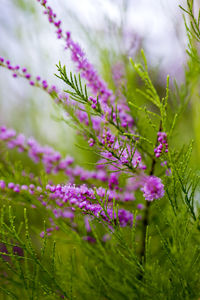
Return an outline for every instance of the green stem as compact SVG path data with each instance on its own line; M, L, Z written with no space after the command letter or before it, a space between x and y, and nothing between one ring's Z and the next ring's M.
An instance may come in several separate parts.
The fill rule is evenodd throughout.
M150 208L151 203L150 201L146 201L145 206L145 210L144 217L142 223L142 240L141 244L140 257L141 263L144 263L145 265L146 256L145 258L146 246L146 240L147 228L149 224L149 220ZM156 162L155 156L152 161L152 162L149 174L150 176L154 174ZM162 131L162 122L160 122L159 131ZM157 146L157 141L156 144Z

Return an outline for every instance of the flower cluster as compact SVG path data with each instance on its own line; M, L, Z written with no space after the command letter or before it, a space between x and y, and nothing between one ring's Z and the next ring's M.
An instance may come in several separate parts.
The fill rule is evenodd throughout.
M74 219L74 212L76 208L80 209L84 213L95 216L104 220L108 222L112 222L112 220L119 221L120 226L125 227L123 226L132 225L133 217L132 213L124 209L119 209L117 212L113 210L112 204L116 194L110 193L106 193L105 189L99 188L95 189L89 188L85 185L77 186L73 184L61 185L52 185L48 184L43 190L42 187L38 186L37 187L32 184L28 186L26 185L15 184L10 181L7 185L4 180L0 180L0 190L6 190L8 189L16 193L21 193L28 192L32 195L35 195L40 202L48 209L51 209L56 219L57 218L67 218ZM107 206L103 207L100 203L103 203L103 198L106 198L108 202Z
M168 153L168 147L167 138L167 134L164 132L158 132L158 141L159 145L154 149L155 156L158 158L160 157L163 152Z
M26 139L22 133L17 135L15 130L6 128L6 126L0 126L0 141L5 142L8 148L11 149L16 148L20 152L27 152L31 160L36 163L40 162L43 164L47 174L51 173L55 174L62 170L69 177L71 183L77 178L81 181L85 182L91 179L100 181L101 182L108 182L109 189L118 189L119 183L118 179L120 175L120 172L115 172L119 166L119 164L117 164L117 160L115 160L115 165L109 166L109 171L113 171L113 173L106 172L105 164L106 160L102 159L98 161L96 170L92 171L86 170L81 167L77 165L73 166L74 162L74 158L70 156L66 156L66 158L62 158L60 153L52 148L48 146L41 146L36 140L32 138ZM114 195L113 198L120 201L132 201L134 198L133 191L139 188L137 185L136 189L133 188L129 193L126 192L119 195L114 194L114 191L110 191ZM141 156L135 151L134 158L134 166L140 164L141 169L145 169L141 162ZM104 153L105 158L107 153ZM126 185L123 189L126 190Z
M19 66L19 65L15 66L11 65L10 61L6 61L3 57L0 57L0 66L4 67L13 72L13 77L22 77L28 80L30 85L38 87L42 89L48 93L52 97L56 103L62 103L66 108L66 105L75 105L74 101L70 99L68 94L64 92L60 92L58 88L54 85L50 86L46 80L41 80L41 76L36 76L34 80L30 78L34 77L29 73L27 73L27 69ZM92 116L91 118L92 126L100 143L102 141L105 129L104 128L106 121L112 119L114 122L115 127L117 123L116 114L112 110L106 103L101 105L102 112L102 116ZM125 110L122 106L118 105L117 107L120 120L121 120L121 126L124 127L129 126L131 129L134 123L131 116L125 112ZM75 114L80 122L87 126L89 126L88 114L84 111L84 107L80 104L76 104L76 110ZM97 99L90 96L87 102L91 103L91 107L95 110L97 105ZM94 143L90 143L90 145L94 145Z
M2 253L1 256L4 260L5 261L9 263L11 262L11 258L10 257L9 252L5 244L4 243L0 243L0 252ZM13 248L12 249L13 255L17 255L18 257L22 257L24 256L24 252L22 248L16 245L15 245L11 247Z
M78 72L81 72L81 76L87 80L88 84L92 90L94 94L100 93L101 94L101 98L106 104L112 93L108 88L106 84L98 75L92 64L89 62L85 54L78 43L74 42L69 31L65 32L64 31L61 26L62 24L61 20L58 20L56 14L54 13L52 8L48 5L46 0L36 0L45 8L44 15L45 13L48 17L49 22L51 23L55 26L58 39L59 39L63 38L65 42L65 48L70 50L71 51L71 55L72 61L76 63Z
M55 85L51 85L46 81L48 80L43 79L42 80L40 76L35 76L31 75L25 67L21 67L18 65L12 65L10 61L2 57L0 57L0 66L6 68L11 71L14 78L21 77L27 80L28 80L30 85L38 87L42 89L54 98L56 103L60 102L66 104L68 103L69 97L67 93L64 93L60 91L59 90Z
M45 8L44 12L48 17L49 22L55 26L58 39L63 39L65 43L65 49L70 49L72 61L77 65L77 70L80 74L82 78L86 79L87 85L95 96L98 94L102 106L102 110L106 116L113 119L112 109L110 108L110 104L114 105L116 98L112 91L108 89L107 85L100 77L94 67L89 61L78 43L74 42L72 38L72 34L68 31L65 32L62 28L62 24L61 20L58 20L56 15L51 7L48 5L46 0L36 0ZM125 128L128 126L132 128L134 121L130 114L130 110L125 101L124 97L120 97L122 101L117 102L117 110L119 118L121 121L121 126ZM92 108L95 109L96 107L96 103L92 103Z
M70 156L63 158L59 152L48 146L42 146L33 138L26 139L24 135L20 133L17 135L15 130L6 128L6 126L0 126L0 141L5 142L8 148L11 149L16 148L20 152L27 152L29 157L36 163L41 162L44 166L47 173L52 173L56 174L60 171L64 171L64 172L70 179L73 182L76 177L79 177L81 181L86 181L90 179L98 180L102 182L106 182L108 180L108 176L104 170L100 170L92 171L86 170L76 164L73 168L72 165L74 161L74 158Z
M156 199L162 198L164 195L164 186L162 183L160 178L153 176L149 176L148 178L147 176L144 182L144 186L140 189L143 191L145 199L148 201L152 201Z

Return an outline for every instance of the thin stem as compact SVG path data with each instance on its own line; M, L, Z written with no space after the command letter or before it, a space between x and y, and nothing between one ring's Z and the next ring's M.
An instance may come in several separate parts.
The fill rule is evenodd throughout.
M145 212L142 224L142 239L141 246L140 255L141 263L142 261L145 265L146 256L145 258L146 246L146 241L147 227L149 223L149 219L150 207L151 203L150 201L146 201L145 208ZM155 167L156 163L156 161L155 156L152 161L152 162L149 174L150 176L154 174ZM159 131L162 131L162 122L160 122ZM157 141L156 144L157 146Z
M147 227L149 223L149 215L151 202L150 201L146 201L145 206L145 212L142 224L142 244L141 248L140 255L141 260L144 259L144 263L145 263L145 259L146 243L146 239ZM156 162L155 159L153 159L149 175L153 175L155 167Z

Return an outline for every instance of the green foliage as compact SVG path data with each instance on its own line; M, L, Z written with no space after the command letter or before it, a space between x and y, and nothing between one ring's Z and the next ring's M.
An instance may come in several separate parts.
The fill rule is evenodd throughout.
M188 32L192 37L196 39L196 41L200 42L200 12L198 12L198 16L196 19L193 12L194 6L194 1L192 0L187 0L187 7L186 9L181 6L180 7L185 13L189 15L190 19L190 27L187 26L187 24L186 24L186 28Z
M62 286L62 281L60 278L58 267L60 266L58 262L55 267L56 260L55 253L55 243L53 242L52 250L49 251L48 247L47 236L44 237L43 244L40 250L36 252L33 245L29 232L29 228L26 210L24 208L24 221L17 229L15 222L15 217L14 217L10 206L8 210L8 217L5 213L5 206L1 210L1 244L7 247L7 251L4 250L1 254L2 268L6 265L7 273L2 275L2 280L4 283L4 287L3 292L15 299L20 299L22 295L28 299L38 299L39 295L44 297L49 296L54 297L60 293L67 297L67 293ZM48 260L48 264L45 263L45 256L50 256L50 260ZM14 247L22 250L13 251ZM16 292L12 289L16 287Z

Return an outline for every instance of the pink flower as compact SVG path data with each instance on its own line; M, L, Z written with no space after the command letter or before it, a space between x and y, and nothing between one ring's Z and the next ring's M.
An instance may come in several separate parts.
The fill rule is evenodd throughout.
M144 196L147 201L153 201L154 199L158 199L163 197L164 195L164 186L161 181L161 179L155 176L148 176L150 177L146 177L145 180L144 186L141 188L141 192L142 190Z

